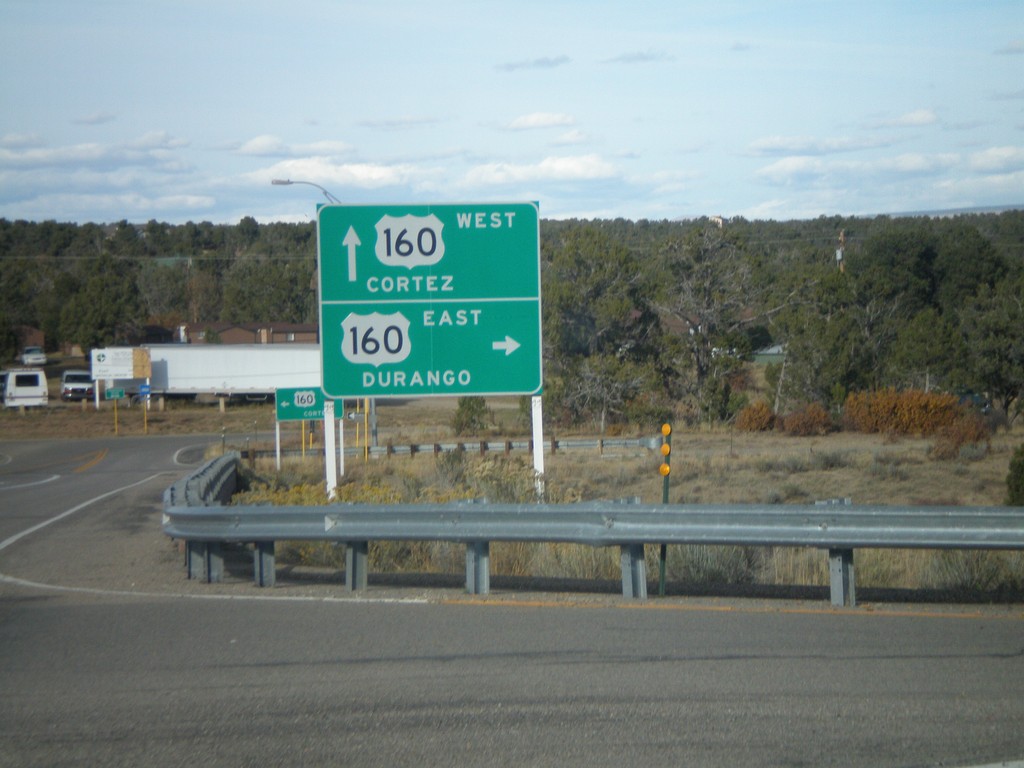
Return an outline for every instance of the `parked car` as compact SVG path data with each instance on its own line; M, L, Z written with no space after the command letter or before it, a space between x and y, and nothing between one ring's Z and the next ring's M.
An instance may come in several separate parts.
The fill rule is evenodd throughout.
M3 405L10 408L39 407L48 405L48 385L46 377L42 369L36 368L16 368L4 372L3 396Z
M91 399L94 394L94 383L88 370L67 370L61 375L60 390L61 400L66 401Z
M46 355L42 347L36 346L27 346L23 351L20 358L23 365L30 366L42 366L47 364L48 360Z

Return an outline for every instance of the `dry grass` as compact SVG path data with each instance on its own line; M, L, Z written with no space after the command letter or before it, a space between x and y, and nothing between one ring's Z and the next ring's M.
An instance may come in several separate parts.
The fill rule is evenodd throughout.
M800 439L774 433L754 434L675 431L673 443L670 501L674 503L806 503L829 498L850 498L855 504L1001 506L1006 494L1006 477L1012 452L1024 438L1020 431L997 434L988 453L944 462L931 458L932 440L842 433ZM414 501L459 487L466 496L487 496L496 500L529 500L531 457L519 453L510 459L469 455L460 460L421 455L347 463L346 482L371 487L386 485L397 489L403 501ZM944 553L904 550L860 550L855 563L859 587L959 590L970 588L993 590L1024 587L1024 558L1018 553ZM828 585L825 554L806 548L670 547L666 572L669 580L686 584ZM545 458L549 502L638 497L645 503L661 502L663 481L657 470L661 454L643 449L614 451L560 451ZM499 575L529 575L568 579L615 580L619 577L618 551L571 545L529 545L512 543L492 546L492 571ZM382 545L374 561L393 570L421 569L457 574L465 563L448 548L425 544L403 550L405 561L400 567L392 545ZM658 573L657 548L648 548L649 573ZM501 485L511 496L495 497L495 485Z

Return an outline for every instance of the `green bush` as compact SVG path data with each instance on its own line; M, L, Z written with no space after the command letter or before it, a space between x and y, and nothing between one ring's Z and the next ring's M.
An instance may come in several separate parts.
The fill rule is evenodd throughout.
M459 436L479 432L486 428L488 413L485 399L477 396L459 397L456 411L452 418L452 427L455 435Z
M1015 450L1011 459L1007 479L1008 494L1006 504L1010 506L1024 506L1024 443Z

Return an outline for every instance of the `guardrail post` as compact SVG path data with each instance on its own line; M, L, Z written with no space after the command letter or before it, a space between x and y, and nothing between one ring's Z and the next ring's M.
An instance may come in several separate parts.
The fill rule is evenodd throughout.
M272 587L276 584L275 541L261 541L255 543L254 552L254 573L256 585L262 587Z
M489 553L490 549L488 541L467 542L466 557L466 591L470 594L489 594Z
M831 604L838 607L855 607L856 603L855 594L855 585L853 559L853 549L829 549L829 561Z
M646 568L643 544L622 544L620 550L620 559L622 578L622 592L624 597L636 599L647 599Z
M187 579L197 579L204 575L205 563L205 543L196 541L186 541L185 546L185 560Z
M204 552L204 564L205 578L207 583L218 583L223 580L224 566L224 562L222 550L220 542L207 542L203 544Z
M365 590L368 585L367 567L368 563L368 542L362 541L360 542L346 542L346 578L345 585L346 591L352 591Z

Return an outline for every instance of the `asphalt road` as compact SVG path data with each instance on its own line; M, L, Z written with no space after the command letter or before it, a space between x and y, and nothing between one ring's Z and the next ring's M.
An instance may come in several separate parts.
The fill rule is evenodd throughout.
M363 597L347 600L337 585L279 576L279 587L259 591L244 575L219 586L185 581L178 551L159 531L160 493L197 456L194 437L0 444L0 766L109 765L640 765L735 766L739 765L964 766L1024 759L1024 607L870 606L834 611L826 603L672 598L637 604L612 595L572 596L541 593L496 593L491 600L473 600L456 589L375 586Z

